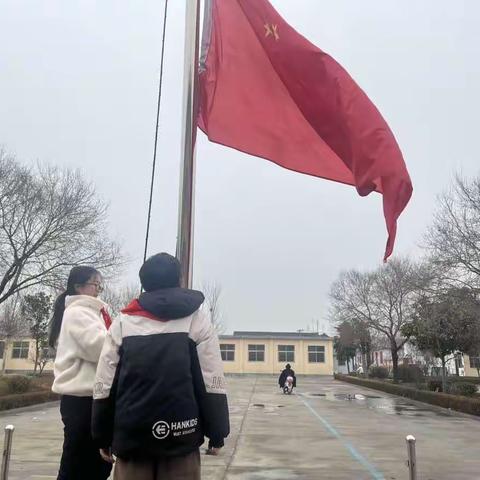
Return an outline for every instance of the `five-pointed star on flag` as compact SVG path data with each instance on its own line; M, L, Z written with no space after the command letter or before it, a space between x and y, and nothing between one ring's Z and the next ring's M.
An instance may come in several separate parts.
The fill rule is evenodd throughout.
M267 23L264 25L265 31L266 29L265 37L273 36L274 37L276 41L278 41L280 37L279 38L278 29L278 25L276 25Z

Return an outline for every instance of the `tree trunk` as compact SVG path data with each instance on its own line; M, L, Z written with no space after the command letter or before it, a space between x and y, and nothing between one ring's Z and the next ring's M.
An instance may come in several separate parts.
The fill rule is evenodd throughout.
M7 342L5 342L3 357L2 368L2 374L5 374L6 367L7 351Z
M37 339L35 342L35 354L34 365L34 369L33 373L35 376L38 368L39 358L39 342Z
M398 363L399 358L398 357L398 353L396 345L392 344L391 347L392 362L393 378L394 383L398 383L399 382Z
M367 367L367 371L369 370L371 365L372 365L372 360L371 345L369 344L368 343L366 349Z
M346 360L347 369L347 373L350 374L350 360L348 357Z
M443 356L441 357L442 365L442 389L443 393L447 393L447 388L446 369L446 363L445 356Z
M3 361L2 370L2 374L5 374L6 368L7 356L9 344L9 340L6 338L4 341L4 348Z

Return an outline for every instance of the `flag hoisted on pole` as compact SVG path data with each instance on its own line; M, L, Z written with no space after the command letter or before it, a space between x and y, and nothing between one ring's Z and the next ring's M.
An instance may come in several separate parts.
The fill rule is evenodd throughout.
M287 169L355 186L361 197L375 191L383 194L384 214L389 235L385 253L385 260L392 254L397 230L397 220L412 196L412 184L399 147L389 127L375 106L345 70L330 56L312 44L287 24L267 0L206 0L206 7L200 73L200 102L199 125L211 141L269 160Z

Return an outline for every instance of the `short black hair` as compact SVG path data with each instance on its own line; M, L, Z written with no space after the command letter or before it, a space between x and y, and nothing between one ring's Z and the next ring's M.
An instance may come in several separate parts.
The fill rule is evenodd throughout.
M175 288L180 286L181 268L178 259L166 253L160 253L149 257L142 266L139 272L140 279L143 289L147 292L169 288Z

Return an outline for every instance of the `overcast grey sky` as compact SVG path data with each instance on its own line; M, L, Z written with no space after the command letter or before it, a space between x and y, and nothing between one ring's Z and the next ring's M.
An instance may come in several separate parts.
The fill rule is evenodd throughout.
M0 143L26 161L39 160L81 168L97 185L99 193L110 202L111 234L121 241L133 261L124 277L134 281L141 262L153 141L163 2L159 0L134 1L1 0L0 5ZM343 268L374 268L382 259L386 235L380 195L360 199L353 188L293 173L266 162L207 142L201 135L198 150L195 268L196 281L214 280L223 286L223 307L229 329L293 330L305 327L314 318L326 321L329 286ZM403 151L415 187L414 197L400 222L396 254L419 254L418 244L435 208L435 196L447 186L455 170L470 176L479 173L478 142L478 113L480 109L480 3L472 0L363 0L272 0L287 21L343 65L377 105L392 128ZM171 0L167 33L164 101L162 108L157 180L150 252L175 250L180 142L184 1Z

